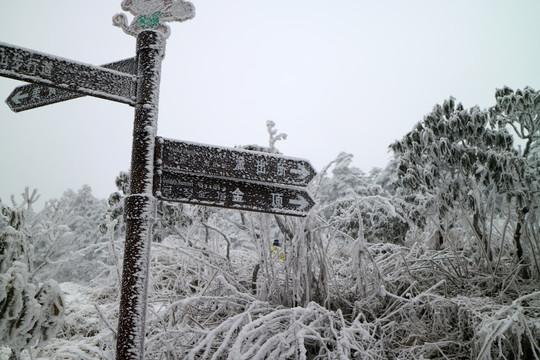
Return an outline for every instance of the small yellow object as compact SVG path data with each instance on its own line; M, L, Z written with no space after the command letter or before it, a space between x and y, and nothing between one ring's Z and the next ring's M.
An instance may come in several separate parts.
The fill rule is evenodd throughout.
M283 250L280 246L276 246L272 245L271 247L272 255L273 257L281 259L283 261L285 260L285 256Z

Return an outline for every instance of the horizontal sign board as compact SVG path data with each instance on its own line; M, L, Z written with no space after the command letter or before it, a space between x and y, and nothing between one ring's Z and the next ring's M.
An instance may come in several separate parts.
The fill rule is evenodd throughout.
M48 86L33 84L20 86L15 88L6 100L6 102L12 111L18 112L56 103L85 96L84 94L63 90ZM137 66L135 58L131 58L103 65L101 67L122 72L128 74L136 75Z
M92 96L116 101L132 105L135 105L136 89L136 76L96 66L80 63L54 56L17 47L0 42L0 76L28 82L57 88ZM23 101L20 96L16 101Z
M160 166L167 169L231 178L299 186L306 186L316 174L310 163L306 160L283 156L275 154L239 149L206 145L162 138L156 140L157 150L156 155Z
M180 172L167 169L157 169L154 178L154 195L160 200L210 206L214 206L235 209L296 216L306 216L307 212L313 207L314 202L306 191L299 188L275 185L224 178L214 177Z

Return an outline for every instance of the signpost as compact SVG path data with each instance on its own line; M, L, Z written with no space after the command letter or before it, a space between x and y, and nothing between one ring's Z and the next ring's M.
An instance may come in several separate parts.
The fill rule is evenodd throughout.
M34 84L30 84L16 87L8 97L6 102L12 111L18 112L56 103L85 96L85 94L70 91L62 90L52 87ZM115 70L127 74L136 75L137 71L135 58L132 58L102 65L103 68Z
M291 186L280 186L256 182L245 181L234 179L214 177L166 170L158 170L154 182L156 197L162 200L200 205L213 206L235 209L296 216L305 216L314 203L307 191Z
M134 105L135 101L136 76L109 69L77 62L46 54L13 46L0 42L0 76L71 91L83 94ZM23 93L15 97L14 102L20 102L26 98Z
M309 161L268 153L213 146L162 138L158 137L156 141L154 191L155 196L161 200L253 211L296 216L305 216L315 203L306 191L296 187L306 186L316 174ZM296 186L279 186L274 184L292 185Z
M265 153L234 149L156 138L161 64L165 51L165 41L171 31L164 21L183 21L193 18L195 14L193 4L183 0L123 0L122 10L130 11L135 17L129 26L125 14L114 15L113 22L127 33L137 37L137 57L101 66L94 66L6 44L0 42L0 76L33 83L15 89L5 102L16 112L88 95L128 104L135 107L130 182L130 194L124 201L126 233L117 339L116 360L142 360L144 356L145 325L151 238L156 211L156 197L163 200L296 216L305 216L315 203L304 188L316 174L312 166L305 160Z
M126 225L126 231L117 340L117 359L143 359L144 346L149 264L152 233L155 220L155 199L152 194L153 188L153 158L158 116L158 106L161 65L165 48L165 37L160 31L141 31L137 36L137 45L138 79L133 134L130 181L130 194L124 201L124 217Z
M299 186L305 186L312 180L316 173L309 161L275 154L247 150L206 145L162 138L158 138L156 154L156 158L164 168L179 170L184 172L203 173L209 175L240 179Z

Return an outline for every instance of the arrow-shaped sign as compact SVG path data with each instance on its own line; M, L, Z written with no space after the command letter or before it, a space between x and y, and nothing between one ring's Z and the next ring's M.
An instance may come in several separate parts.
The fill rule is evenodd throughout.
M310 203L307 199L300 195L298 195L296 199L290 199L289 202L293 205L297 206L297 210L301 211L305 209L309 206L310 206L311 208Z
M300 186L306 186L316 174L310 163L306 160L274 154L231 148L206 145L162 138L157 138L156 158L160 166L167 169L172 169L181 171L223 177L273 183Z
M192 174L163 169L156 171L154 182L154 195L161 200L235 209L296 216L306 216L307 212L313 207L314 203L307 191L295 187L279 186L254 182Z
M305 179L309 176L313 177L312 172L309 171L303 164L299 164L297 169L290 169L290 172L293 174L298 175L298 178L301 179Z
M23 92L19 90L20 91L14 91L10 97L12 102L17 105L21 104L21 100L23 100L29 97L29 94Z
M61 89L120 102L135 105L136 83L136 76L105 68L72 61L58 57L18 47L0 42L0 76Z
M84 94L63 90L41 85L33 84L20 86L15 88L6 100L6 102L13 112L18 112L56 103L85 96ZM131 58L103 65L101 66L104 68L116 70L123 73L135 75L137 66L135 58Z

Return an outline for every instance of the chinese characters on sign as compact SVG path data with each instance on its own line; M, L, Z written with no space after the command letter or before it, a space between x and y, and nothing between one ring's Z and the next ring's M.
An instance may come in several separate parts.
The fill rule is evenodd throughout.
M51 76L54 65L51 61L45 60L41 61L37 57L37 53L36 55L26 52L22 49L3 47L5 48L0 48L0 68L13 71L27 74L31 76L38 75L44 78L48 78Z
M20 48L0 42L0 76L70 91L120 102L135 105L136 76L118 71L76 62L58 57ZM42 96L45 92L41 89L34 92L16 92L11 99L14 104L20 103L29 98Z
M249 180L298 186L306 186L316 174L310 163L306 160L268 153L258 152L241 149L220 147L162 138L157 137L157 142L160 147L160 158L163 167L187 172L198 173L203 172L208 175Z
M308 193L299 187L310 181L315 173L308 161L266 153L204 145L160 138L156 141L154 192L156 197L162 200L214 206L297 216L305 216L314 203Z
M43 85L30 84L17 87L12 92L7 99L6 102L13 112L18 112L73 99L84 96L84 94L59 89ZM136 75L136 62L135 58L131 58L107 64L101 66L105 68L119 71L123 73ZM53 69L51 68L51 75ZM44 74L39 75L44 76Z
M282 186L224 178L219 178L198 174L192 174L166 169L159 169L154 181L155 196L162 200L180 202L201 205L205 205L244 210L273 213L296 216L305 216L307 211L315 204L306 191L296 187Z

